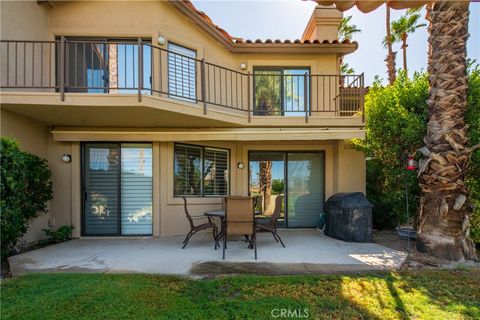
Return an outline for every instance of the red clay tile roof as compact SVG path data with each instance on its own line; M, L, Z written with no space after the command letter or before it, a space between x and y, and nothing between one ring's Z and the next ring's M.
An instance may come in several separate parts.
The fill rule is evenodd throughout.
M339 40L328 41L330 40L325 40L321 41L316 39L312 41L311 41L307 39L302 41L303 40L298 39L292 40L288 39L284 40L283 41L278 39L274 40L269 39L265 40L258 39L254 40L249 40L251 39L244 40L240 38L238 38L233 42L239 44L245 43L254 44L357 44L357 42L352 42L348 40L338 41Z

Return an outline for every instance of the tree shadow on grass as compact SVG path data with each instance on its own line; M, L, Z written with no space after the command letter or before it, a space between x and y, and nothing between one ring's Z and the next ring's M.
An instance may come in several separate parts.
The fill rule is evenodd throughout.
M463 315L466 319L480 319L480 269L454 270L436 270L416 270L399 274L398 284L391 286L405 295L410 293L414 299L421 294L426 301L440 310L438 314L451 312Z
M285 309L298 314L307 309L309 318L330 319L398 319L402 320L419 318L448 319L453 317L480 318L480 294L477 290L480 286L480 272L464 271L422 271L417 272L383 273L342 275L296 276L247 276L227 277L211 280L202 280L193 282L180 293L189 311L200 317L212 317L220 319L273 319L280 311ZM174 310L176 315L182 314L182 310Z
M471 319L480 319L480 274L480 270L455 271L451 270L423 270L421 271L414 271L350 277L350 281L344 285L343 293L348 300L362 308L372 313L375 317L385 319L413 319L418 318L449 319L455 317ZM362 283L362 279L368 279L373 286L367 286L360 290L356 289L356 282ZM352 289L357 294L351 294Z

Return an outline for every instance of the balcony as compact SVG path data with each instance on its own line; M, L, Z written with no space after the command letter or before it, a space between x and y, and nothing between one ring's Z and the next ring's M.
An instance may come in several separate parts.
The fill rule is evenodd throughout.
M56 92L62 102L69 93L90 93L110 95L133 94L137 95L140 102L144 96L160 97L181 103L195 105L202 109L205 116L209 110L219 110L237 114L248 118L248 123L253 118L282 117L302 117L307 122L312 118L360 118L364 124L364 75L334 75L312 74L308 68L284 69L273 67L269 69L253 69L253 72L241 72L181 53L153 45L149 42L141 39L116 41L107 40L74 40L63 37L53 41L1 41L0 45L2 72L0 81L2 91Z

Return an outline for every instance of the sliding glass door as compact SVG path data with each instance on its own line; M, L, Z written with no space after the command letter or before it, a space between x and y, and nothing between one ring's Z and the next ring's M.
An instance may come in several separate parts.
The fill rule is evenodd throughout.
M116 144L86 144L84 151L84 184L83 188L84 204L83 230L85 234L94 235L115 235L119 233L119 195L118 191L119 185L119 146Z
M279 153L271 152L256 152L250 154L249 169L250 176L249 180L250 184L250 196L255 197L255 208L256 212L261 212L263 215L268 216L272 214L274 209L276 196L285 195L285 154L280 152ZM284 211L283 209L279 221L279 226L284 226Z
M138 144L130 143L126 144L108 143L89 143L84 145L83 152L83 196L84 200L83 211L83 226L82 235L152 235L152 144Z
M280 226L295 228L305 227L307 228L316 226L320 215L323 211L324 201L324 171L325 165L323 152L251 152L249 156L249 177L250 195L256 197L256 211L260 211L267 216L273 212L274 200L277 195L284 195L285 199Z
M255 67L253 75L254 87L254 99L253 114L260 116L305 116L305 112L310 112L309 107L309 94L310 90L307 76L310 72L309 68L295 67Z
M324 197L324 153L287 153L287 193L288 227L316 227L320 215L323 211Z
M121 231L122 235L135 235L152 234L152 149L150 144L121 144Z

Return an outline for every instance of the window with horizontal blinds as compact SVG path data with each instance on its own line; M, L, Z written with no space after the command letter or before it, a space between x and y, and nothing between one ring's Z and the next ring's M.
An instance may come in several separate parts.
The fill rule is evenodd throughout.
M179 144L175 144L174 151L174 197L187 196L195 196L199 197L206 196L223 196L229 194L229 151L224 149L213 148Z
M168 85L170 98L171 97L195 101L196 99L196 51L172 43L168 43L169 54L168 52Z
M220 149L205 148L204 157L204 196L228 195L228 151Z
M198 196L202 195L201 183L202 177L202 148L193 146L181 145L176 144L174 151L174 192L175 196Z

